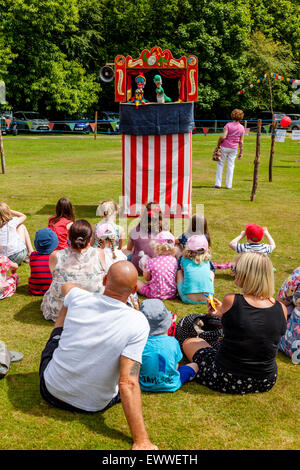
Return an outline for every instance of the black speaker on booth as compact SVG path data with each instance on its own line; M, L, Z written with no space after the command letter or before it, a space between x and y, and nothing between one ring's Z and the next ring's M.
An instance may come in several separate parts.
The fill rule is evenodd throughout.
M114 70L111 66L106 64L106 65L100 68L99 74L100 78L103 82L107 83L111 82L114 78Z

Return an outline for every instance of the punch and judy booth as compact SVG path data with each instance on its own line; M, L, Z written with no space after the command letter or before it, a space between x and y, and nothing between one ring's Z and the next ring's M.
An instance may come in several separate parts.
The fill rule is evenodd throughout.
M115 59L115 100L120 103L120 130L122 134L123 174L123 216L134 217L139 216L143 205L149 202L158 202L165 216L182 217L190 215L191 205L192 174L191 170L192 158L192 132L194 125L194 103L198 96L198 61L194 55L175 59L169 50L162 51L158 46L149 50L143 50L137 59L118 55Z

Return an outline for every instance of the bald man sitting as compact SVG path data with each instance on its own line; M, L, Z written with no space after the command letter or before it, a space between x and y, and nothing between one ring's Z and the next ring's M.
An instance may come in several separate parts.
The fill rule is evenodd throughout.
M145 427L142 413L141 394L138 379L143 350L149 334L149 325L145 316L140 312L126 305L129 295L135 293L137 288L137 271L133 264L127 261L119 261L112 265L103 281L105 288L104 295L91 293L70 282L63 284L64 305L60 312L49 340L41 356L40 372L40 388L42 397L52 405L67 410L93 412L104 411L121 401L123 408L133 439L133 450L158 449L149 440Z

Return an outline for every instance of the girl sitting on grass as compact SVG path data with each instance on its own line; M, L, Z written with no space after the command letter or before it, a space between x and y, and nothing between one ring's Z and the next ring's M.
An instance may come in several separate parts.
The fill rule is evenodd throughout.
M94 225L93 230L93 246L96 247L98 246L97 238L96 235L97 231L102 224L109 224L113 226L115 231L115 235L114 244L115 248L121 250L124 237L125 239L125 234L124 230L122 226L116 224L116 219L119 212L119 208L117 204L111 199L109 200L105 200L100 203L97 209L96 215L102 217L102 221L101 221Z
M181 259L181 268L177 273L177 288L181 299L184 303L191 304L197 304L206 303L208 295L214 295L214 274L211 270L209 261L211 256L206 237L203 235L194 235L189 238Z
M68 247L68 236L69 230L72 224L75 220L75 214L73 206L71 202L68 198L64 197L59 199L56 205L56 214L54 217L50 217L48 223L48 228L52 229L57 235L59 243L56 250L60 250Z
M17 285L19 284L19 278L16 272L18 268L18 264L13 262L6 256L0 255L0 300L10 297L15 293ZM11 275L8 276L6 275L10 269Z
M119 249L115 247L115 242L117 237L117 233L114 226L110 223L99 223L96 234L97 247L103 249L105 256L106 272L108 271L111 265L115 262L123 260L127 260L126 255Z
M20 212L10 209L6 203L2 202L0 205L0 253L8 257L13 262L19 265L24 261L29 262L28 256L34 251L31 242L29 234L27 229L23 223L26 219L26 215Z
M117 236L116 231L113 225L108 223L99 224L96 234L97 247L103 250L105 258L105 269L106 273L107 273L111 265L118 261L127 260L126 255L119 249L115 247L115 241ZM134 308L138 310L139 306L138 297L136 293L131 295L128 299L127 304Z
M168 299L174 299L177 295L176 283L177 261L175 257L175 238L169 231L163 231L158 233L152 243L155 255L153 258L149 258L144 268L143 275L147 282L146 284L139 280L138 281L138 292L142 295L149 298Z

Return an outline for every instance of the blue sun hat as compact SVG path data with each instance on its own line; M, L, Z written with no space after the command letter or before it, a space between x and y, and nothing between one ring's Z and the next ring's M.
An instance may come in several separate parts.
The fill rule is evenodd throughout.
M158 299L147 299L141 303L140 310L145 316L149 322L150 328L149 336L163 334L167 332L171 325L173 320L171 312L167 310L167 309L162 301Z
M59 242L58 239L57 235L52 229L48 228L44 228L37 231L35 237L34 244L37 252L44 254L52 253L57 247Z

